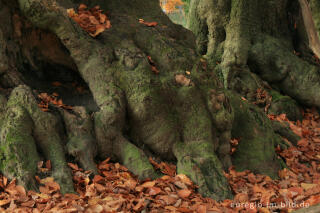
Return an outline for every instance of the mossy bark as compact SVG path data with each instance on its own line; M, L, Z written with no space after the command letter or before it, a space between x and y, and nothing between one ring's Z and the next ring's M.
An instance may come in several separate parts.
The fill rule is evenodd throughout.
M256 173L263 173L273 178L277 178L277 174L273 172L281 169L280 164L274 163L278 161L277 157L274 151L274 147L282 140L273 130L271 121L267 118L262 110L244 100L237 94L232 93L229 95L231 104L234 108L235 120L233 124L232 136L239 139L239 143L233 156L233 163L237 170L244 170L248 169Z
M320 2L316 0L310 0L309 3L310 1L310 6L312 11L312 15L314 20L317 31L320 37Z
M64 192L72 191L70 171L66 167L65 153L69 154L85 168L96 172L94 157L106 158L110 157L121 162L142 179L149 177L154 178L159 176L148 161L148 157L152 156L170 161L177 161L178 171L185 172L200 186L199 191L205 195L220 199L231 197L231 192L223 173L223 167L228 168L231 164L229 153L229 144L233 113L229 105L222 86L211 70L195 51L195 45L192 34L180 26L173 24L161 10L157 1L94 1L86 2L90 7L98 4L106 11L110 12L112 27L96 38L92 38L71 19L67 15L66 9L78 5L79 1L31 1L19 0L10 5L4 1L0 1L9 20L15 13L15 19L12 23L12 28L7 33L3 27L0 32L5 33L3 44L10 45L9 38L14 41L13 46L17 48L18 56L10 53L7 61L3 61L4 67L1 82L5 82L11 75L13 80L5 85L9 102L5 104L7 112L15 110L14 105L21 108L24 117L20 118L33 124L28 131L22 131L17 126L16 131L27 139L23 142L29 145L35 158L34 162L28 162L31 168L25 170L30 173L29 179L33 180L36 167L35 162L41 157L52 161L53 173ZM34 79L57 78L66 81L78 74L87 86L93 99L88 99L95 107L88 103L83 106L75 106L71 112L50 106L51 112L41 112L33 96L47 88L40 83L34 83ZM7 155L12 154L9 149L3 155L3 162L12 169L10 177L17 176L22 184L22 175L14 173L14 169L5 163L8 159ZM154 28L149 28L139 23L139 18L160 23ZM160 72L158 75L152 72L147 56L151 56ZM48 47L41 43L40 38L50 39L53 53L47 54ZM175 80L177 75L183 75L191 81L189 86ZM26 42L25 32L34 32L33 40ZM3 129L10 128L9 122L4 121ZM15 68L16 73L8 69L9 65ZM55 71L44 70L47 65ZM64 70L67 74L62 75L58 68ZM11 145L5 140L0 141L5 145ZM191 71L191 75L187 76L186 71ZM184 159L192 159L192 164Z
M259 58L259 54L246 48L248 29L232 29L237 23L247 19L241 12L245 7L250 6L249 11L254 12L258 2L250 1L253 5L235 1L226 4L222 1L217 1L218 8L225 12L223 16L212 15L210 20L219 25L215 28L210 28L203 15L195 12L196 4L191 0L190 11L196 18L193 26L201 27L196 34L200 53L209 52L210 58L198 55L194 37L191 32L178 25L173 24L161 10L158 1L126 0L95 1L41 0L17 0L12 4L2 0L2 15L8 19L11 28L7 29L0 26L0 40L6 48L0 53L5 55L1 62L2 72L0 83L6 89L9 102L2 104L7 112L18 110L20 117L12 117L23 126L10 127L11 120L7 117L2 124L2 129L12 129L17 131L17 136L25 137L31 153L35 155L34 162L41 157L52 161L54 176L61 185L64 192L72 191L70 172L66 167L66 153L70 155L86 169L96 172L94 161L95 157L105 158L110 157L121 162L142 179L149 177L159 177L149 162L147 157L154 157L177 163L177 170L189 176L199 187L199 191L204 195L219 199L231 198L232 194L222 171L231 167L230 140L232 135L242 138L234 161L239 169L249 169L275 177L280 167L279 161L275 158L274 147L278 141L272 125L258 108L247 103L242 103L240 97L226 91L219 76L226 77L239 67L250 82L246 93L250 93L250 89L267 84L245 66L230 63L235 57L229 52L233 50L248 50L239 60L243 61L250 53ZM64 100L74 106L73 110L67 111L50 106L51 112L43 112L38 108L34 95L43 90L52 90L39 82L34 83L34 79L60 79L66 82L78 79L89 92L83 102L77 102L72 98L67 96ZM104 11L108 11L112 27L95 38L90 37L78 24L68 17L66 9L77 6L80 2L90 6L100 5ZM147 27L137 22L141 18L145 20L158 22L157 27ZM213 58L226 59L216 70L220 69L221 73L214 71ZM151 57L160 73L156 74L152 72L147 56ZM6 150L1 156L2 162L10 161L11 150ZM209 1L204 4L208 14L217 10ZM242 44L231 44L230 32L236 32L236 39ZM30 168L25 171L30 173L30 182L35 172L34 163L30 162ZM24 121L32 123L31 130L23 131ZM205 41L208 32L219 40ZM231 4L233 9L234 18L229 27ZM0 139L3 146L10 146L13 142ZM6 174L20 177L12 169ZM46 46L41 40L50 41L50 47ZM311 105L318 101L306 99ZM187 82L177 80L182 76ZM228 44L223 42L226 38L230 40ZM245 30L243 35L236 30ZM54 51L48 55L48 48ZM8 134L2 132L4 138ZM15 143L23 143L17 139Z
M203 55L214 69L217 75L223 80L225 88L232 90L237 93L229 92L230 103L234 110L234 121L232 131L232 136L240 139L239 145L232 158L233 164L240 170L248 169L275 177L274 170L279 169L279 164L271 163L277 161L272 144L286 147L279 135L285 137L295 143L299 140L287 127L275 122L271 123L261 110L249 103L257 103L258 91L263 91L266 98L264 103L260 107L270 114L280 114L285 113L292 120L298 120L302 118L300 105L320 107L320 67L312 52L313 48L311 39L315 39L308 29L312 20L307 16L308 6L305 2L296 0L292 1L283 0L271 1L245 0L191 0L189 5L188 28L195 33L198 52ZM318 26L317 14L318 6L318 1L310 1L316 26Z
M204 0L200 1L191 1L191 6L192 10L189 14L189 28L197 35L198 47L201 50L206 50L205 54L211 64L221 63L216 68L217 72L221 72L223 77L226 88L235 89L243 95L247 95L247 90L242 88L246 85L259 84L253 88L249 88L251 91L259 87L265 88L266 86L256 82L256 79L243 76L245 72L252 72L258 74L261 79L265 81L275 89L287 95L303 104L311 106L320 106L319 92L320 87L319 82L319 66L311 62L311 56L309 46L308 37L299 1L288 1L284 0L278 1L244 1L240 0L218 1L210 1ZM238 86L240 80L244 86ZM299 53L298 57L294 52Z

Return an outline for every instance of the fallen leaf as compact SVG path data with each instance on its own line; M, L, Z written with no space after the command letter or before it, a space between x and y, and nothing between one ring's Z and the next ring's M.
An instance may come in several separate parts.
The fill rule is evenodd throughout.
M158 23L156 22L147 22L143 20L145 19L139 19L139 23L143 24L149 27L154 27L158 25Z
M0 206L3 206L8 204L12 201L10 199L6 199L4 200L0 200Z
M156 195L160 193L161 191L162 190L158 187L152 187L150 188L149 189L149 193L148 191L149 195L152 195L150 196L155 195Z
M305 183L301 183L301 187L306 190L310 189L314 187L318 186L318 184L311 184Z
M179 190L178 193L179 197L184 198L185 198L189 197L192 192L188 189L181 189L183 190Z
M52 177L47 177L45 178L40 180L41 185L42 184L45 184L49 182L54 182L54 178Z
M185 174L179 174L175 176L177 177L175 178L177 178L184 183L190 186L194 184L193 183Z
M75 170L79 170L79 167L77 165L72 163L68 163L68 165L71 169Z

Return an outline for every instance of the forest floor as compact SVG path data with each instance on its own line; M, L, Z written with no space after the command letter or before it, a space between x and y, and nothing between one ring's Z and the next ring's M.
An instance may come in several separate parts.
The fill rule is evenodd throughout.
M68 194L62 195L59 191L59 186L50 175L51 165L50 161L38 163L38 174L35 178L39 184L39 192L27 191L21 186L17 185L15 180L9 181L6 177L0 176L0 211L13 212L90 212L94 213L103 212L196 212L200 213L211 212L219 212L223 213L234 212L259 212L263 213L274 212L290 212L294 209L306 207L320 203L320 118L316 110L305 110L303 122L290 122L285 115L275 116L269 116L270 119L275 119L281 122L287 122L291 129L302 138L296 146L291 145L288 149L283 150L279 147L275 148L279 158L285 159L288 168L279 171L279 180L273 180L267 176L253 173L249 171L237 172L231 167L226 175L235 196L233 200L226 200L218 202L209 198L205 198L196 192L196 187L188 177L182 174L176 174L175 166L163 162L158 163L150 159L151 163L165 175L157 180L148 180L140 181L129 171L123 166L118 163L112 163L107 159L98 165L99 175L92 176L89 171L84 171L75 164L69 163L73 173L74 186L78 194ZM233 139L231 142L233 147L232 152L236 152L236 144L242 140Z

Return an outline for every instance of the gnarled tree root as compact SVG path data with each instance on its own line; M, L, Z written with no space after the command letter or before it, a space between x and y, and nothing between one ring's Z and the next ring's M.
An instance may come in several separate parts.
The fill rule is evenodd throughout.
M191 33L171 23L161 10L157 1L135 1L144 5L143 9L129 0L119 1L93 1L112 12L111 21L113 27L104 32L97 38L92 38L68 17L66 10L58 2L51 0L18 0L20 10L32 25L55 35L69 52L72 59L79 73L88 86L98 107L91 117L85 112L84 108L75 107L73 112L49 113L42 112L38 107L30 89L24 85L14 89L7 105L7 111L17 105L24 109L23 119L30 117L29 122L33 121L33 128L22 134L30 140L29 146L38 147L45 158L52 161L54 175L64 192L72 191L71 173L66 166L63 140L66 132L68 138L67 149L80 163L85 168L96 172L94 158L96 154L101 158L111 157L120 161L141 179L158 176L149 161L145 151L165 160L177 161L178 171L186 174L198 185L201 193L219 200L232 197L231 192L226 179L222 171L231 165L230 148L231 132L240 132L238 136L243 136L238 152L245 155L245 160L238 159L240 169L250 169L275 176L279 167L279 162L275 160L273 130L265 115L255 107L248 104L242 104L240 98L229 97L213 70L206 61L197 54ZM150 28L140 24L137 20L144 17L158 21L158 26ZM156 74L151 71L149 55L160 72ZM73 5L71 1L65 0L63 4ZM255 127L261 123L266 125L262 128ZM248 136L244 135L244 130L253 135ZM253 154L249 152L248 147L252 147ZM240 122L249 119L247 124ZM66 128L62 131L63 121ZM128 11L124 17L123 10ZM244 107L237 111L239 106ZM270 167L265 166L266 161Z
M4 174L10 177L16 177L21 184L28 186L29 182L33 182L37 166L37 162L40 158L37 152L37 146L46 159L51 161L54 179L61 185L61 193L74 192L73 187L71 172L66 163L64 148L62 142L59 131L61 131L61 122L55 115L41 111L32 93L31 89L26 86L19 86L11 92L6 108L7 119L3 124L1 134L5 140L1 140L1 143L4 148L3 153L2 165L6 167ZM11 150L11 146L18 150ZM23 173L27 173L29 175L23 175Z

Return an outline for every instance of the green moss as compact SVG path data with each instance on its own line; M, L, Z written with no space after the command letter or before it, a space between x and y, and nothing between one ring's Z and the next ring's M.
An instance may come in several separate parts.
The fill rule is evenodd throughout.
M316 26L316 28L320 37L320 2L317 0L312 0L310 2L310 6L312 11L312 15Z
M306 61L292 53L293 49L285 41L269 36L257 37L257 41L250 51L249 55L251 60L255 62L255 66L259 72L259 75L262 79L274 84L280 88L283 93L293 98L302 104L316 107L320 106L320 95L319 90L320 86L319 75L319 67L310 64Z
M177 112L179 113L180 117L180 121L183 125L183 136L185 141L192 141L205 140L210 141L212 138L212 123L210 118L210 114L206 107L205 103L201 96L197 95L200 91L195 87L181 87L178 91L177 98L181 103L180 107L177 108Z
M174 148L175 155L178 161L177 166L177 170L179 174L187 174L199 187L199 192L206 196L211 197L215 199L227 198L231 198L231 194L228 185L227 181L222 172L223 171L222 166L219 160L213 151L213 144L209 142L205 141L195 141L197 142L181 143L177 143Z
M10 117L10 110L14 110L19 106L23 111L23 115L30 120L28 122L25 117L21 123L17 122L17 125L22 125L22 128L18 126L12 127L14 131L20 131L16 133L21 136L20 140L27 139L26 144L22 144L21 146L28 146L21 150L26 150L25 156L31 155L37 157L37 150L36 146L38 146L45 158L51 160L53 171L53 176L60 185L63 193L68 192L74 192L73 190L71 172L67 166L64 149L60 137L61 126L59 126L59 120L54 114L42 112L38 106L30 88L24 85L20 85L12 91L7 104L8 111L7 113ZM26 172L29 165L36 168L37 162L30 162L22 158L18 161L27 162L28 166L24 166L21 170ZM19 115L15 111L11 113L14 116ZM8 118L8 122L11 122L12 118ZM2 134L8 135L7 131ZM29 160L33 160L31 156ZM23 126L23 125L27 125L29 127ZM5 126L9 124L4 124Z
M280 169L280 165L276 157L274 149L277 137L273 131L271 122L262 111L255 106L250 104L246 101L242 101L240 95L230 94L231 104L233 108L235 116L232 132L232 138L240 138L239 144L235 152L232 157L232 161L238 170L243 170L248 169L254 172L266 174L272 177L277 177L278 170Z
M280 93L274 90L269 91L269 93L272 97L272 102L268 110L268 114L272 114L277 115L282 114L286 114L289 120L294 120L292 121L301 120L303 117L301 111L296 101L288 96L281 95Z
M121 160L124 165L131 171L138 175L140 179L151 178L157 178L158 176L155 172L153 168L145 154L144 155L143 151L138 148L134 145L130 143L124 143L121 147Z
M0 169L7 177L12 178L17 178L19 184L23 185L27 187L30 185L31 178L33 178L36 172L37 167L37 163L40 159L38 155L35 142L32 136L32 131L33 123L26 110L19 106L15 106L8 109L3 124L0 134L1 139L0 150Z

